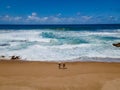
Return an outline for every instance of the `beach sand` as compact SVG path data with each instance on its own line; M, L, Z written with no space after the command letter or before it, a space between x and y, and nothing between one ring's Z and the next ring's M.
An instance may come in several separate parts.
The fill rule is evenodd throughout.
M58 67L58 63L54 62L41 62L17 61L0 61L0 90L120 90L120 63L109 63L91 62L67 62L66 65L66 69L59 69Z

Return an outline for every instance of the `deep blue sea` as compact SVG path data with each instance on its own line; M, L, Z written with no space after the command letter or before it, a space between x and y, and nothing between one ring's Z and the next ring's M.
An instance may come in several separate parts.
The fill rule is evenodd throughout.
M14 55L18 55L25 59L33 61L89 61L108 62L120 62L120 49L119 47L115 47L111 44L115 43L119 43L120 41L120 24L92 24L90 25L0 25L0 56L4 55L4 56L8 57Z

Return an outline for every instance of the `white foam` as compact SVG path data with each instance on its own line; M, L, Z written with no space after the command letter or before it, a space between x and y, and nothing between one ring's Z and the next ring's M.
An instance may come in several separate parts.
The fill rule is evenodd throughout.
M0 55L10 56L15 55L23 56L21 57L30 60L38 60L44 61L44 60L48 61L65 60L75 60L76 58L83 57L87 57L94 58L92 57L109 58L120 58L120 48L113 47L112 44L112 43L120 41L119 39L111 40L107 40L101 39L101 37L108 36L120 38L120 33L116 32L95 32L75 31L57 31L45 30L47 31L41 30L22 30L18 31L14 31L4 32L0 33L0 39L1 43L5 42L10 44L10 46L0 47ZM85 40L87 43L70 44L65 42L68 42L67 39L66 39L62 41L58 39L61 37L70 38L71 41L71 38L76 38ZM58 38L43 38L41 35L42 32L51 32L57 36L60 37ZM9 42L12 40L27 40L24 42ZM60 42L61 41L62 44L59 44ZM84 58L81 60L84 61ZM96 37L97 35L97 39Z

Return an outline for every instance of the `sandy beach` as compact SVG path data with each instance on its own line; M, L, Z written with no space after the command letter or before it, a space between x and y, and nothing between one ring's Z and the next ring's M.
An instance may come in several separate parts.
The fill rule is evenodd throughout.
M85 62L69 62L65 63L66 65L66 69L59 69L58 64L59 63L53 62L38 62L20 61L2 61L1 59L0 64L0 90L120 90L120 63L111 63Z

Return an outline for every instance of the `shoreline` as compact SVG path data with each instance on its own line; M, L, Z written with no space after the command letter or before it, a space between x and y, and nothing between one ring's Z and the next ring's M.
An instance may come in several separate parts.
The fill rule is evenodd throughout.
M82 61L84 60L79 61L81 60L65 60L67 61L63 60L57 60L59 61L50 60L52 61L46 60L31 60L27 59L29 60L25 59L27 60L21 59L16 60L8 59L0 59L0 62L3 61L13 62L11 61L16 62L38 62L51 63L120 63L120 61L103 61L102 59L102 61L88 60ZM108 57L108 59L109 59L109 58ZM113 59L113 58L112 57L112 59Z

